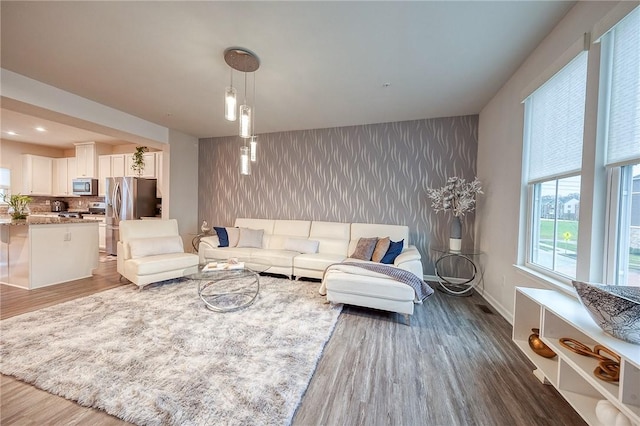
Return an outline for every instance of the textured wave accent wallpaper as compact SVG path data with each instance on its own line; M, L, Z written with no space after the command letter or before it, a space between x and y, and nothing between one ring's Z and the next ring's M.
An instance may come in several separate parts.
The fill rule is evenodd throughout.
M410 244L416 245L422 256L425 273L433 275L435 257L429 246L448 246L450 214L434 214L425 188L443 186L449 176L459 176L472 180L476 172L478 115L464 116L268 134L258 135L258 162L252 164L252 175L243 177L239 172L240 151L243 141L238 137L208 138L199 140L199 221L206 220L214 226L232 226L236 217L400 224L408 225L410 232ZM463 243L473 247L474 215L470 214L463 219Z

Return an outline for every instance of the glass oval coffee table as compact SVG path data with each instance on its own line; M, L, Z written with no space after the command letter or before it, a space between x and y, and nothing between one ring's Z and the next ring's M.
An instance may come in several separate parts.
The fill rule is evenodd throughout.
M238 264L229 264L228 260L211 261L208 265L217 264L215 268L206 269L205 265L201 265L198 272L185 277L198 282L198 295L209 310L216 312L232 312L250 306L255 300L259 293L259 274L268 270L271 266L266 261L258 260L248 260L236 259Z

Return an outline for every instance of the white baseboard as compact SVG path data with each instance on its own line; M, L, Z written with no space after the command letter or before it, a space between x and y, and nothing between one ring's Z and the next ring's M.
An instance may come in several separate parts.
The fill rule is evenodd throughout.
M494 298L490 295L485 292L483 288L476 287L475 290L506 320L513 326L513 315L500 303ZM439 278L435 275L428 275L424 274L422 278L426 281L438 282ZM456 281L462 282L466 281L464 279L454 278L449 278L445 278L452 283L456 283Z

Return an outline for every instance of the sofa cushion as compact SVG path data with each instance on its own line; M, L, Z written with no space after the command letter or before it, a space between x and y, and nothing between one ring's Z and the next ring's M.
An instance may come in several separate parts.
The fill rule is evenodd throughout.
M382 259L380 263L389 264L393 264L397 256L402 252L404 244L404 240L402 240L397 242L391 241L389 248L387 252Z
M203 259L226 261L230 258L238 258L242 260L249 259L252 254L257 249L253 248L223 247L211 248L209 247L203 247Z
M351 294L366 297L371 297L399 301L414 301L415 297L415 292L411 286L396 281L390 278L378 277L374 277L363 275L348 274L340 271L331 270L325 276L324 283L326 286L327 291Z
M251 254L251 261L259 264L280 267L286 267L291 268L293 265L293 260L300 252L285 250L259 249L261 250L253 250Z
M319 245L319 241L297 238L286 238L284 245L284 249L301 253L305 253L309 254L313 253L317 253Z
M374 251L377 243L378 237L373 237L371 238L359 238L358 242L354 251L350 257L363 260L371 260Z
M128 241L131 258L140 258L150 256L163 254L180 253L184 252L181 236L175 236L157 237L133 239Z
M140 258L130 259L124 262L125 271L128 276L141 275L147 275L160 273L173 270L186 269L194 266L198 264L198 256L190 253L174 253L172 254L164 254L144 257Z
M254 248L261 248L264 231L263 229L240 228L240 235L237 246L239 248L249 247Z
M334 263L340 263L347 257L342 255L322 253L315 253L313 254L300 254L293 259L294 268L308 269L312 270L323 271L330 265Z
M390 240L389 236L384 238L380 238L377 242L374 251L372 255L371 260L379 263L382 259L388 250L390 245Z

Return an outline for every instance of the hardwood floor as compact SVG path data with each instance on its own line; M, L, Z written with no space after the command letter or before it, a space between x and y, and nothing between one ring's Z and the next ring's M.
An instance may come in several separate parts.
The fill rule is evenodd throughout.
M457 298L437 292L421 306L417 305L409 328L400 315L354 307L345 307L293 420L294 425L541 425L585 425L580 417L551 386L542 385L531 373L533 367L511 341L511 327L503 318L491 311L480 296ZM3 375L0 379L0 425L80 424L111 425L128 424L97 409L90 409ZM115 271L116 261L102 263L95 277L44 289L28 291L0 285L0 318L6 318L118 286L118 275ZM301 281L300 285L318 285Z

